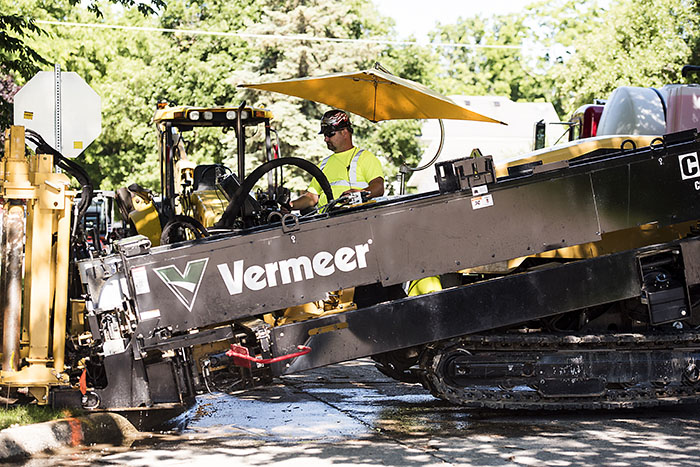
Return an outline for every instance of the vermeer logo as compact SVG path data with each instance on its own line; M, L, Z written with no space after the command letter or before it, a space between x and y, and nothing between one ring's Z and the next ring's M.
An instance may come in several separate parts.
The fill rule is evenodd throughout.
M326 277L338 272L347 273L368 267L367 256L373 243L370 238L366 243L356 245L352 247L344 246L333 252L323 251L317 252L313 257L301 256L271 262L260 265L246 265L244 260L234 260L231 269L227 263L218 264L217 268L227 290L230 295L240 294L245 290L257 291L270 287L274 287L313 279L317 276ZM183 273L173 265L153 269L156 274L176 296L181 303L191 312L207 266L208 257L188 262Z
M681 172L681 176L683 180L700 177L700 164L697 153L689 153L691 154L680 155L678 156L679 160L679 164Z
M184 273L175 266L171 265L154 269L156 274L176 296L183 305L191 312L209 259L207 258L187 262Z
M254 264L246 267L244 260L237 260L233 262L233 270L225 263L216 265L230 295L241 294L245 288L256 291L269 287L274 287L280 284L288 284L312 279L316 276L330 276L338 271L347 273L357 269L367 268L367 255L373 240L369 239L367 243L355 245L354 247L342 247L334 252L320 251L312 257L302 256L259 265Z

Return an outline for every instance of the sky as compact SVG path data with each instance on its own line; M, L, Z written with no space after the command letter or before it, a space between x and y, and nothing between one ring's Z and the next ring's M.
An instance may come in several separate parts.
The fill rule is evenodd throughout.
M427 33L432 30L437 22L444 24L454 23L460 16L464 18L478 14L487 15L510 13L520 10L533 1L523 0L374 0L380 13L393 18L396 22L396 28L399 35L398 39L407 39L412 33L419 42L427 41Z

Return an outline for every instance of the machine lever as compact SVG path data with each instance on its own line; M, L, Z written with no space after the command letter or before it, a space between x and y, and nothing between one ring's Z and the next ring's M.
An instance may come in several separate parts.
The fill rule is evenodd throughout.
M249 368L251 367L250 362L255 362L259 364L270 364L293 358L307 354L312 350L310 347L302 345L297 346L300 352L293 353L272 358L266 359L257 358L249 355L249 350L243 346L235 344L231 344L231 349L226 352L226 355L233 358L233 363L238 366Z

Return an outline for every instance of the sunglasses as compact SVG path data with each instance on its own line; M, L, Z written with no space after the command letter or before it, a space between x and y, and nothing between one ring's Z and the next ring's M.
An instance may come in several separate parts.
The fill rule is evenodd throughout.
M338 131L332 130L324 130L322 133L324 137L332 138Z

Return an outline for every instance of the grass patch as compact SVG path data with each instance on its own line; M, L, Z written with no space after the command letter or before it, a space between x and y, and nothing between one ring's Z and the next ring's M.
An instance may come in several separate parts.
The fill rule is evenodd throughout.
M25 425L37 423L64 418L79 415L82 411L75 409L58 409L44 406L30 405L17 406L5 408L0 408L0 429L4 429L14 425Z

